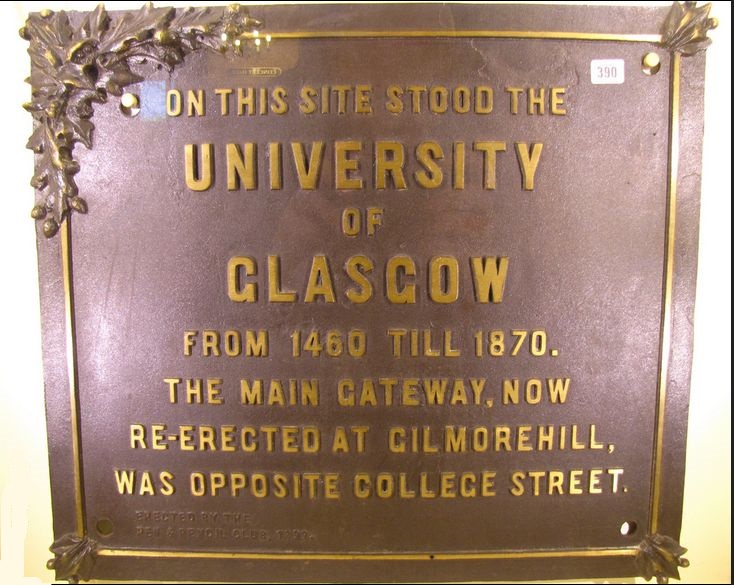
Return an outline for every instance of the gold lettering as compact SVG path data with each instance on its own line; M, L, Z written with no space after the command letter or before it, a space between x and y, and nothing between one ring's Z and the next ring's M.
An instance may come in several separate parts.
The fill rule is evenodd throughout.
M145 426L141 424L130 424L130 449L147 449L147 444L145 438L146 433Z
M272 255L268 257L268 298L269 302L295 302L297 299L297 293L294 291L285 291L281 289L281 280L280 257Z
M421 113L421 98L422 94L426 92L427 88L426 86L411 85L406 88L411 95L412 101L412 113Z
M159 474L159 480L161 484L160 492L162 495L169 496L175 492L175 488L172 482L175 478L173 474L167 471L164 471Z
M443 150L439 144L435 142L421 142L416 149L416 157L418 161L423 167L423 169L415 172L414 175L416 182L422 187L426 189L434 189L440 187L443 182L443 171L435 161L438 160L443 160L444 156Z
M482 473L481 495L484 497L491 497L496 495L495 484L496 472L486 471Z
M579 495L585 493L581 487L581 477L584 472L581 470L571 470L569 473L569 482L568 493L572 495Z
M163 381L169 385L169 402L173 404L177 403L177 387L181 380L180 378L165 378Z
M564 95L567 89L560 87L553 87L551 90L551 113L555 115L566 115L566 110L564 106Z
M463 190L465 187L465 142L455 142L453 150L454 161L453 168L453 186L455 190Z
M252 143L244 143L245 150L243 155L239 145L234 143L227 143L226 148L227 174L227 189L231 191L239 189L242 181L245 190L252 190L257 189L257 172L256 145Z
M453 108L456 113L463 114L469 112L471 108L471 94L470 89L466 86L457 86L453 92Z
M336 303L331 274L326 256L322 255L313 256L312 265L304 298L304 302L308 303L315 302L317 297L322 297L325 303Z
M403 284L403 276L415 276L416 272L416 268L412 259L408 256L401 255L390 258L386 265L386 294L389 301L394 304L415 304L416 300L416 287L414 283Z
M191 190L197 192L205 191L212 187L214 171L213 156L213 144L209 143L200 144L200 148L195 144L185 144L185 178L186 186ZM201 162L199 162L198 150L201 150Z
M257 274L257 265L251 257L235 256L228 261L227 272L228 295L230 299L235 302L257 302L257 284L252 282L248 282L242 286L242 277L253 276Z
M475 89L475 112L479 114L488 114L492 112L493 108L493 88L486 86L477 86Z
M287 113L288 109L287 94L286 89L280 86L274 88L272 95L273 99L273 103L271 107L272 112L276 114L281 115Z
M386 90L387 101L386 106L387 111L394 114L398 114L403 112L403 103L402 99L403 91L399 86L390 85Z
M498 303L502 302L506 279L509 261L509 257L472 257L471 259L475 298L478 303Z
M354 190L363 188L363 181L361 177L357 176L350 176L355 172L359 172L359 160L355 159L349 158L349 153L354 152L360 152L363 144L359 141L336 141L334 145L335 153L335 185L336 189L345 190Z
M345 270L347 274L357 287L351 287L347 289L345 294L350 301L355 304L361 304L370 300L373 295L373 288L372 284L366 275L372 273L374 266L372 260L365 256L361 255L357 255L349 258L345 265Z
M166 99L166 111L168 116L175 117L181 115L182 111L182 100L180 91L175 89L167 90Z
M372 89L370 85L355 85L355 113L364 114L372 113L371 98L371 93Z
M318 185L320 174L324 149L324 142L318 141L312 143L311 152L307 163L303 144L299 143L291 143L291 147L295 164L300 187L305 190L314 190Z
M523 92L523 88L517 87L506 87L505 91L511 94L511 105L510 110L513 115L517 115L519 111L519 95Z
M448 109L449 102L448 97L448 91L445 87L439 86L435 86L430 88L428 95L429 111L435 114L444 114Z
M229 114L229 96L233 93L233 89L222 88L218 88L213 91L216 95L220 96L220 115L225 116Z
M204 91L200 89L198 90L189 90L187 94L187 100L188 104L187 113L188 117L197 116L205 116L205 108Z
M278 142L268 143L269 177L271 190L278 190L282 189L283 180L282 167L282 145Z
M315 88L308 86L301 87L300 95L302 100L299 106L300 111L305 114L309 114L314 113L317 109L317 105L314 98L318 96L318 92Z
M538 114L543 115L545 112L545 89L543 88L534 89L529 87L527 99L528 114L533 115Z
M241 116L245 114L251 115L255 115L255 97L253 87L247 88L237 88L237 99L238 115Z
M496 187L496 175L497 153L506 151L506 143L499 141L478 141L473 144L474 150L484 152L484 188L488 190L494 190Z
M515 147L522 174L522 189L532 191L535 187L534 180L543 147L543 143L533 143L529 151L528 144L523 142L516 142Z
M458 262L453 256L438 256L431 259L429 266L429 297L435 302L441 304L447 304L455 302L458 298L459 292L459 267Z
M375 145L375 189L387 189L387 176L389 172L396 189L403 190L407 188L403 170L405 162L405 151L402 143L394 141L377 141Z

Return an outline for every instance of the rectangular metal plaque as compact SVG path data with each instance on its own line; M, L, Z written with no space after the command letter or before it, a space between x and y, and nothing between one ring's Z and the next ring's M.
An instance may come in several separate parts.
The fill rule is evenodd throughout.
M676 577L685 551L679 545L695 275L704 57L709 9L676 4L669 8L430 5L262 6L181 10L147 7L124 13L32 14L22 33L30 42L37 203L49 441L55 536L53 566L59 578L268 581L549 579L629 576Z

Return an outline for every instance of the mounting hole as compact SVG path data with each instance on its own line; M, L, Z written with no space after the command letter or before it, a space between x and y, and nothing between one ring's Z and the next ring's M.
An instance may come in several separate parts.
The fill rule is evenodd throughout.
M140 111L140 102L139 97L135 94L129 93L125 93L121 96L120 103L120 109L123 114L128 117L132 117L137 116Z
M97 532L102 536L109 536L113 533L114 529L114 525L112 521L108 518L100 518L96 523L95 527Z
M636 532L637 528L637 523L633 521L624 521L620 527L620 534L623 536L632 536Z
M659 72L661 66L661 62L660 57L657 53L653 52L649 52L643 56L642 63L642 69L645 74L650 76L655 74Z

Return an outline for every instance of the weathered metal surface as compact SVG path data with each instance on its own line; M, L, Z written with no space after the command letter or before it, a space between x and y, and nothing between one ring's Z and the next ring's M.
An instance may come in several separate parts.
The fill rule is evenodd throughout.
M72 15L62 48L84 37L86 66L124 54L132 76L122 99L97 105L85 141L70 134L46 134L76 173L39 157L37 173L61 177L58 194L44 191L42 207L53 214L58 236L39 225L51 466L58 577L235 580L464 580L667 575L654 551L684 549L649 545L677 540L680 529L697 223L703 57L708 13L649 9L432 5L428 6L253 7L234 37L222 32L222 9L207 14L213 28L174 30L186 15L167 12L150 25L150 10L126 17L114 13L108 30L87 35L82 15ZM153 39L186 59L171 72L128 59L138 42L156 56ZM141 24L117 52L98 50L121 22ZM236 46L235 55L180 49L200 41L196 34ZM66 127L66 110L47 115L32 107L38 128ZM65 107L79 99L74 85L61 83L57 97ZM47 37L62 17L50 15L34 20ZM30 40L38 59L48 38L39 33Z

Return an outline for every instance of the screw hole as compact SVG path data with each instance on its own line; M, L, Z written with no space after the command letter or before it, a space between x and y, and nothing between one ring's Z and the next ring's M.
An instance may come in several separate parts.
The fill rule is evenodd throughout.
M620 534L624 536L631 536L637 531L637 526L636 522L632 521L626 521L621 524L620 530Z
M114 529L113 523L110 519L106 518L102 518L97 521L95 526L96 530L100 535L105 537L109 536L113 533Z
M140 111L140 101L138 96L134 94L130 93L125 93L121 96L120 105L120 109L123 114L128 117L133 117L137 116Z
M645 54L642 60L642 69L645 74L649 76L654 75L660 71L661 63L660 56L654 52L649 53Z

